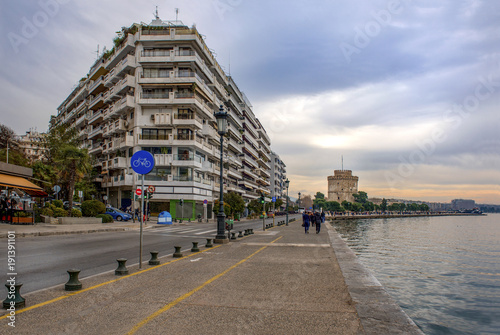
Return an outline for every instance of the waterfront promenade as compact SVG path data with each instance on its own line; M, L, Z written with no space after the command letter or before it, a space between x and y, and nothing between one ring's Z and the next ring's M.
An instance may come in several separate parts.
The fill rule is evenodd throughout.
M244 237L225 245L215 245L212 249L201 246L199 253L184 249L182 258L174 258L170 255L160 255L161 264L154 266L144 264L142 271L135 266L129 267L130 275L116 276L111 272L81 280L84 289L70 293L65 291L63 285L25 295L27 308L17 310L15 316L15 331L8 324L7 315L0 317L0 333L33 334L186 334L210 332L226 334L422 334L419 330L394 302L376 280L366 271L327 222L320 234L304 234L299 220L287 226L279 226Z
M347 213L337 213L330 215L326 215L326 220L340 220L363 219L372 219L391 218L414 217L428 217L451 216L470 216L487 215L485 214L463 213L435 212L415 213L408 212L408 213L391 212L379 213L355 213L349 212Z

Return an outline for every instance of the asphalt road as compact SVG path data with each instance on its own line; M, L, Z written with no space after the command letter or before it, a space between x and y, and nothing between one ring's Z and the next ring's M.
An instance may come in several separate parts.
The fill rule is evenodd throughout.
M131 231L104 233L79 234L47 236L25 237L16 239L16 260L17 282L24 283L20 293L24 294L57 285L66 283L69 277L66 271L73 268L80 269L80 279L105 272L114 271L117 267L116 258L127 258L127 265L139 264L139 249L140 233L138 229ZM181 246L183 250L190 250L193 242L199 242L199 247L204 246L207 238L213 238L216 234L216 223L191 223L186 225L144 229L142 261L147 263L150 257L150 251L159 251L159 257L170 255L174 252L174 246ZM0 248L0 278L4 284L7 279L7 243L1 243ZM262 229L262 220L255 221L235 222L234 231L252 228L256 231ZM276 220L285 220L285 216L279 216ZM273 219L267 219L265 223L271 223ZM293 217L298 215L290 215L289 219Z

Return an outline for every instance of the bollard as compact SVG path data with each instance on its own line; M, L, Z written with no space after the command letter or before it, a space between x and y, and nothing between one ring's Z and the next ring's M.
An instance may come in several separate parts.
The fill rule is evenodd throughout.
M238 239L236 237L236 233L235 232L231 232L231 240L233 240Z
M151 258L148 263L150 265L158 265L160 264L160 260L158 260L158 251L150 251L151 255Z
M239 232L238 238L239 238L243 237L243 233L244 232L240 231Z
M246 236L250 235L249 230L251 229L245 229L244 234L244 236Z
M175 250L174 254L173 255L174 258L179 258L183 257L182 253L181 252L181 246L174 246Z
M200 250L198 247L198 242L192 242L193 246L191 250L191 252L199 252Z
M12 308L12 306L11 302L14 302L14 306L16 309L20 308L25 307L25 300L20 294L20 289L23 284L21 283L16 283L12 285L6 282L5 286L7 287L8 293L7 297L3 302L3 308L6 309ZM12 290L12 287L14 287L14 290Z
M249 235L253 235L254 234L253 229L249 229Z
M79 280L78 278L80 271L79 269L69 269L71 270L67 270L67 271L69 275L69 279L67 283L65 285L65 290L68 291L76 291L82 289L82 284Z
M212 240L213 239L207 239L206 238L207 242L205 246L207 248L211 248L213 247Z
M128 275L129 273L128 269L127 269L125 264L127 260L128 259L122 258L121 259L117 259L118 264L118 268L115 271L115 275Z

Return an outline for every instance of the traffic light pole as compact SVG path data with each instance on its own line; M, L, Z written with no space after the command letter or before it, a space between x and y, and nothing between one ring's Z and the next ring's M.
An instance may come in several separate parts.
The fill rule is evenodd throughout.
M267 230L265 228L265 219L266 215L265 208L265 200L264 196L262 196L263 212L263 231Z

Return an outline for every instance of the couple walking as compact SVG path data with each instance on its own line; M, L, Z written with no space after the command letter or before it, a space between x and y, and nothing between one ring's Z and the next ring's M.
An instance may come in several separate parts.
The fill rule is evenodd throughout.
M308 234L309 232L309 228L311 224L316 226L316 234L320 233L321 228L321 224L325 221L325 213L323 212L314 212L316 213L310 212L304 212L302 215L303 223L302 225L305 229L305 233Z

